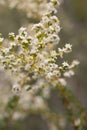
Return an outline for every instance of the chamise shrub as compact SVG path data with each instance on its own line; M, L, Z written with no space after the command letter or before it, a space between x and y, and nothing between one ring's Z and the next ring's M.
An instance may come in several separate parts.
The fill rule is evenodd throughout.
M31 31L28 27L30 23L29 22L27 27L22 27L18 30L18 34L11 32L9 34L9 39L4 39L1 33L0 35L0 61L1 69L6 72L6 74L10 77L11 81L11 86L12 91L6 88L7 94L3 94L5 90L2 90L1 95L1 99L0 104L2 104L0 110L0 126L2 130L7 130L13 124L14 129L16 123L17 130L19 128L24 130L21 125L18 125L18 122L25 120L28 115L33 114L40 115L44 119L45 119L48 125L50 130L66 130L67 122L76 130L85 130L87 129L85 116L85 112L83 108L81 108L79 103L72 94L70 90L66 87L67 85L66 78L74 75L74 68L80 63L76 60L73 60L70 64L64 60L64 54L69 54L72 50L72 45L69 43L65 44L65 46L61 48L58 45L60 40L59 35L60 29L60 23L58 18L56 15L57 11L56 7L59 6L59 2L56 0L50 0L50 3L46 0L19 0L12 0L14 1L9 0L5 1L6 0L1 0L0 4L7 6L7 5L11 8L17 8L17 9L25 12L28 18L37 18L39 22L36 24L32 24ZM55 89L59 93L63 102L65 109L66 113L65 114L53 111L49 106L47 100L50 99L51 93ZM60 58L61 60L61 64L58 64L57 60Z

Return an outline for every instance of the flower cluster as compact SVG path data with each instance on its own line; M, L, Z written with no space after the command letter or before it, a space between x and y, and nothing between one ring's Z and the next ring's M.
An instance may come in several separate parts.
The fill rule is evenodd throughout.
M39 18L40 19L42 15L46 12L48 7L49 7L47 3L47 0L0 0L0 3L1 5L10 7L11 9L16 8L21 11L25 12L27 16L27 17L35 19L34 18L36 18L36 19Z
M55 6L58 2L55 0L51 0L51 2L47 3L48 7L46 13L43 14L41 21L37 24L33 25L31 32L32 32L33 30L34 34L33 36L28 34L28 32L26 28L22 27L19 30L18 35L16 35L13 33L9 33L9 47L6 47L2 45L3 40L2 36L0 37L1 47L0 53L1 53L0 61L5 69L9 70L17 76L16 80L13 86L13 91L18 92L28 84L28 85L33 81L37 80L42 77L47 81L45 82L52 82L52 79L55 83L55 79L58 83L59 82L64 80L61 80L63 74L65 77L69 77L73 75L74 74L73 69L78 63L79 62L72 62L72 64L70 65L66 62L64 61L60 67L57 63L58 56L59 57L63 57L63 54L71 52L72 48L71 50L72 45L68 44L64 45L66 46L61 49L62 48L58 48L58 51L55 51L54 48L59 42L59 38L58 34L60 31L59 21L57 17L55 15L56 11Z
M72 51L72 45L68 44L66 44L63 48L59 48L58 45L60 40L59 35L58 35L60 31L60 24L58 19L56 15L55 15L57 11L55 7L58 3L59 4L57 0L50 0L49 4L46 0L24 0L16 0L10 1L12 0L6 0L8 1L2 0L4 1L0 1L6 4L6 1L12 8L16 7L19 9L23 10L27 13L28 17L34 16L33 14L35 13L35 17L39 16L41 20L40 21L39 23L33 25L33 26L30 31L28 28L22 27L19 30L17 35L16 36L13 32L9 33L9 39L7 40L4 39L0 33L0 64L4 70L7 70L7 72L10 72L12 82L11 83L12 91L12 95L8 94L4 96L4 102L2 98L1 103L3 104L4 108L3 110L1 107L0 119L4 118L2 117L10 118L10 116L13 120L17 120L20 118L24 118L30 110L43 110L48 109L48 107L44 99L47 99L50 95L50 90L58 84L63 84L61 85L66 86L66 82L65 78L68 77L72 76L74 73L74 67L79 64L79 62L75 60L70 64L64 60L63 59L64 54L68 53ZM58 65L58 58L62 59L62 63ZM17 109L12 111L11 116L9 110L10 109L15 109L15 105ZM54 49L56 48L58 47L58 49Z

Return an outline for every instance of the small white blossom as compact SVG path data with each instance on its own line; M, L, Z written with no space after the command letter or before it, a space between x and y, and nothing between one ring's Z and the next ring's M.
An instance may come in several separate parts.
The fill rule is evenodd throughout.
M81 123L81 122L80 118L79 118L75 120L74 123L75 126L79 126Z
M65 79L64 78L60 78L59 81L60 84L61 82L61 85L66 86L67 84Z
M26 30L26 28L25 27L21 27L19 30L19 34L20 34Z
M9 36L15 37L15 35L12 31L10 34L9 32Z
M2 43L4 39L5 38L0 38L0 43Z
M21 92L21 88L19 84L14 84L12 90L13 93L17 94Z
M71 69L77 66L77 64L78 66L80 62L77 60L73 60L73 61L69 67Z
M73 66L79 65L80 62L77 60L73 60L72 64L75 65Z
M64 53L63 49L59 48L58 49L59 55L62 59L63 57L63 53Z
M54 59L57 55L57 52L54 50L51 51L51 55Z
M66 62L64 62L62 63L63 67L64 67L68 68L69 66L70 65Z
M70 77L74 75L74 72L71 70L67 71L64 73L65 78L66 77Z
M67 44L66 43L64 52L67 53L71 52L72 48L72 45L71 44Z

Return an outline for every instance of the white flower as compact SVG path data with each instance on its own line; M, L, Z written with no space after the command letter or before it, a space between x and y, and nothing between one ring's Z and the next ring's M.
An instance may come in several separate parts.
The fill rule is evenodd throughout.
M72 45L70 44L66 44L65 47L70 50L72 49Z
M62 63L63 67L64 67L68 68L69 66L70 65L66 62L64 62Z
M70 44L66 44L65 47L64 52L67 53L71 52L72 48L72 45Z
M72 64L74 65L78 65L80 62L77 60L73 60Z
M61 85L66 86L67 84L64 78L60 78L59 81L60 84L61 82Z
M25 27L21 27L19 30L19 32L23 32L27 29Z
M77 64L78 66L80 62L77 60L73 60L73 61L69 67L71 69L77 66Z
M12 90L13 93L17 94L21 92L21 88L19 84L14 84Z
M50 79L52 78L53 74L52 72L48 72L46 75L47 78Z
M65 78L66 77L70 77L74 75L74 72L71 70L67 71L64 73Z
M75 126L79 126L81 123L81 122L80 118L79 118L75 120L74 123Z
M15 35L12 31L10 34L9 32L9 36L15 37Z
M63 53L64 53L63 49L59 48L58 49L59 55L62 59L63 57Z
M2 43L4 39L5 38L0 38L0 43Z
M19 30L19 33L20 35L27 30L26 29L25 27L21 27Z
M54 50L51 51L51 55L54 59L57 55L57 52Z

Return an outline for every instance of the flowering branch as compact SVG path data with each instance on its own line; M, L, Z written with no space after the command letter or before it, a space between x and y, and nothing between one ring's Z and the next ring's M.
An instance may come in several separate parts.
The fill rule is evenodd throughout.
M5 70L9 71L12 75L14 80L13 79L12 89L13 93L18 95L13 95L7 102L5 106L8 119L11 117L14 121L15 117L15 114L16 108L19 112L24 111L29 112L29 110L39 110L37 109L44 110L48 110L47 105L43 99L48 98L50 91L51 86L57 88L60 93L63 100L65 106L68 112L68 114L72 114L69 117L72 123L76 129L80 130L82 127L80 124L84 122L83 116L84 110L80 109L75 99L71 94L69 90L65 87L66 85L66 77L70 77L70 76L74 75L74 68L80 63L76 60L72 61L72 63L70 64L64 60L60 65L56 62L59 57L63 60L64 53L65 54L67 54L72 51L72 46L71 44L67 44L62 48L58 48L56 52L55 47L59 44L60 38L59 39L60 26L59 21L56 15L55 15L57 11L55 7L55 6L60 3L56 0L52 0L48 3L46 1L46 11L44 11L44 13L39 14L41 20L38 24L34 24L31 30L31 34L27 33L30 31L27 28L23 27L20 28L17 35L16 36L13 32L9 33L9 39L7 43L5 43L5 39L3 38L1 34L0 35L0 63L4 70ZM16 4L18 9L23 3L18 2L17 0L17 3L13 5L15 6ZM76 107L74 109L72 103L75 103ZM77 112L77 117L75 117L75 111ZM81 113L81 117L79 119L79 113ZM30 6L30 4L27 4L27 0L26 2L27 6ZM26 7L25 12L28 11ZM11 0L10 2L11 6L12 6ZM43 5L40 2L40 6ZM41 94L38 94L40 90ZM19 117L23 117L20 115L19 113ZM46 94L47 90L49 92ZM35 2L35 6L37 2ZM24 116L26 115L24 112ZM78 111L75 110L79 109ZM32 10L31 13L32 15Z

